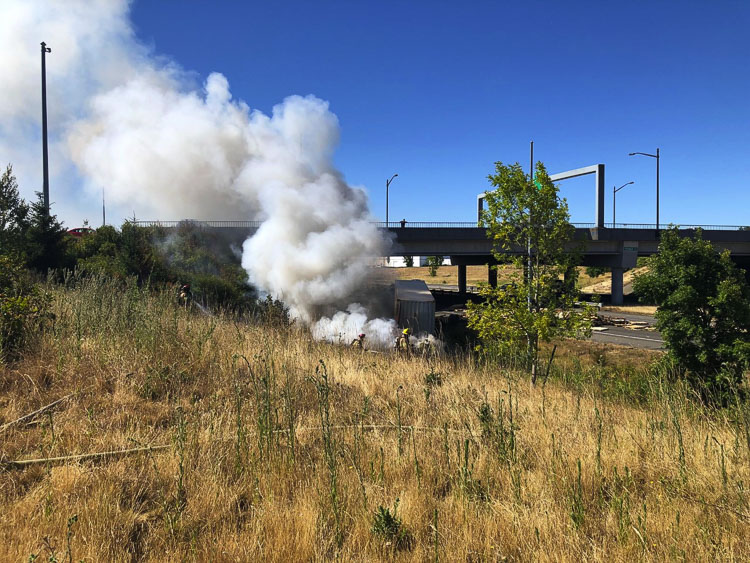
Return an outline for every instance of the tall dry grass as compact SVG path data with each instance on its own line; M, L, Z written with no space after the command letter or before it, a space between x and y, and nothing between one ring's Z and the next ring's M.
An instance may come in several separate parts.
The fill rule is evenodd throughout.
M71 392L79 393L32 423L12 426L0 434L2 460L40 458L168 444L167 449L98 461L43 464L0 471L0 561L48 560L123 561L256 561L389 560L410 561L581 560L750 560L750 413L747 404L722 412L702 410L680 389L654 380L647 404L640 407L603 399L596 382L551 380L546 386L533 387L517 373L477 363L471 356L428 358L369 353L313 342L302 330L233 322L230 318L205 316L176 307L170 294L150 294L133 285L124 289L103 280L71 278L64 289L55 289L56 324L21 363L1 368L0 421L7 422Z

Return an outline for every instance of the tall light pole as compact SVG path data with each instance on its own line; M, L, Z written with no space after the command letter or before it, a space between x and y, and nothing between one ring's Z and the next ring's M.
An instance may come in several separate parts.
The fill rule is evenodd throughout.
M397 172L391 178L386 181L386 228L390 227L389 226L389 187L394 178L398 176Z
M47 126L46 86L46 53L51 53L51 48L47 47L45 42L41 42L41 75L42 97L42 131L43 153L43 202L46 215L49 216L49 184L48 161Z
M659 164L660 154L658 146L655 155L653 154L638 152L629 153L629 156L640 155L651 157L656 159L656 230L659 231Z
M616 224L616 219L615 221L616 213L616 193L628 185L634 184L634 181L631 181L625 184L624 184L618 188L613 187L613 228L615 228Z

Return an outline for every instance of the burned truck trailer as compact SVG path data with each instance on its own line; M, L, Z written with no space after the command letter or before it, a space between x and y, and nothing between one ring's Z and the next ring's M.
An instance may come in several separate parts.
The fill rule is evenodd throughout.
M422 280L395 280L394 318L400 328L409 328L415 334L426 332L430 334L435 334L435 300L428 288L426 283Z

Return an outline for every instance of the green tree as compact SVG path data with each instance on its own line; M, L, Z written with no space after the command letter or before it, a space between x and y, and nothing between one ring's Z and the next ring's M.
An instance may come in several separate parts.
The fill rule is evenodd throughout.
M573 238L575 230L570 223L567 202L558 196L558 191L541 163L537 164L535 178L527 176L518 163L509 166L497 161L494 174L488 177L494 189L486 194L482 222L487 228L488 237L493 241L493 255L499 263L512 263L522 274L512 283L496 288L484 286L480 293L484 302L468 305L469 325L476 330L485 347L497 347L501 351L514 354L525 348L525 365L532 375L532 382L536 381L539 363L539 344L555 338L576 336L590 332L590 310L575 310L577 271L575 267L575 256L566 246Z
M704 399L724 401L732 389L740 384L750 356L750 291L742 270L738 269L731 260L728 251L718 254L709 241L702 240L702 231L697 230L694 238L680 238L677 227L662 232L658 253L647 260L648 270L634 279L634 290L641 300L657 304L656 321L671 356L683 370L687 381L701 393Z
M439 267L443 264L444 258L443 256L429 256L427 260L428 270L429 268L429 274L431 277L435 277L437 273Z
M414 257L409 255L405 256L404 257L405 266L410 268L413 267L414 263Z
M113 226L105 225L95 231L72 242L73 252L77 261L76 265L79 269L89 272L101 273L114 278L126 278L131 273L125 272L118 259L118 254L121 243L121 235Z
M585 269L585 274L591 278L596 278L610 272L612 270L607 267L590 266Z
M31 205L29 226L25 234L25 248L28 267L41 273L45 273L50 269L73 268L73 255L69 252L70 237L62 223L58 221L56 216L49 213L44 204L42 192L36 192L37 200Z
M165 281L169 279L169 273L162 257L153 243L154 240L164 239L164 230L157 227L142 227L126 220L121 229L120 240L120 246L118 250L118 261L119 267L125 276L135 275L139 283L143 283L148 280L155 282Z
M13 174L11 165L8 165L0 178L0 253L5 254L14 253L18 256L22 254L24 234L28 226L29 207L20 196L16 179Z

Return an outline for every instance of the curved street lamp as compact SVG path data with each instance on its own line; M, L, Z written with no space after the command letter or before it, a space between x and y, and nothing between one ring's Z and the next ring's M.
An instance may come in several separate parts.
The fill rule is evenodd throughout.
M614 188L614 185L613 188L613 228L617 227L616 226L615 214L616 212L616 193L628 185L633 184L634 184L634 181L631 181L625 184L624 184L618 188Z
M629 153L629 156L640 155L651 157L656 159L656 227L657 233L659 230L659 158L660 160L659 148L656 149L656 155L652 154L640 152Z
M386 181L386 230L389 226L389 187L394 178L398 176L397 172L391 178Z

